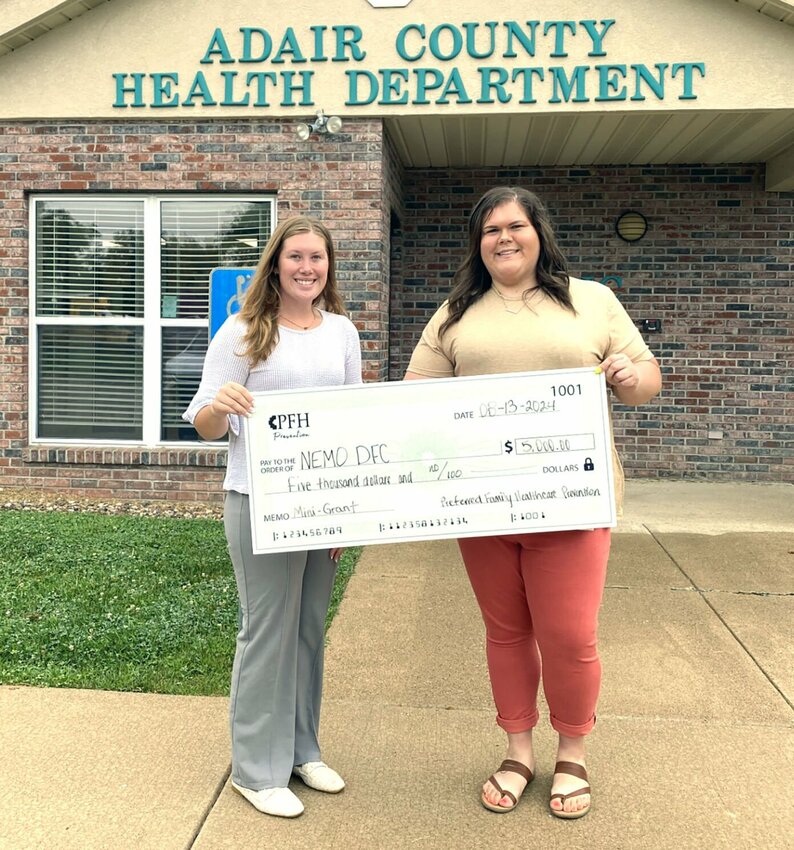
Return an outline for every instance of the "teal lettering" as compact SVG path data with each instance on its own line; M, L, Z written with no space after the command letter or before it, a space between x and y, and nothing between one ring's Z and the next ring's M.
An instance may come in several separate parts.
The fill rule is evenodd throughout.
M200 61L201 64L211 64L214 60L212 56L219 55L221 63L232 63L235 61L232 57L221 28L216 28L212 36L206 52Z
M145 107L143 99L142 84L145 74L141 73L134 73L130 74L122 73L113 73L116 85L116 98L113 104L114 108L125 108L128 106L135 108ZM128 105L125 101L125 94L133 94L133 101ZM124 86L125 78L128 76L132 78L132 87Z
M314 105L311 94L311 79L314 73L313 71L286 71L282 73L284 89L283 97L281 103L282 106L292 106L296 105L305 106L310 106ZM301 99L299 104L296 104L293 99L293 95L296 91L301 92ZM293 78L297 76L301 79L299 83L293 83Z
M567 76L565 68L561 67L550 67L553 80L553 94L549 101L550 103L571 102L586 102L590 99L585 96L585 75L590 66L577 66L573 69L570 80ZM577 94L571 99L571 95L575 85Z
M533 77L537 77L542 82L545 78L544 68L535 67L524 67L514 69L512 75L512 81L515 82L519 77L523 77L523 94L520 103L537 103L536 99L533 94Z
M252 105L256 107L269 107L270 105L266 96L266 85L268 81L275 87L277 80L276 72L259 72L250 72L246 78L246 86L250 87L252 82L256 84L255 100Z
M323 38L327 27L323 25L315 25L310 27L311 30L314 34L314 53L312 57L312 61L317 62L324 62L328 60L324 53Z
M423 105L431 103L427 97L427 92L440 88L444 81L443 74L438 69L432 68L421 68L414 71L417 81L416 97L412 103Z
M391 105L408 104L408 91L402 91L403 84L408 82L408 73L407 69L382 69L380 71L383 81L382 98L378 101L380 104Z
M423 41L425 37L425 29L424 25L410 24L403 27L397 34L395 45L399 56L406 61L412 62L417 61L423 56L426 48L423 44L415 55L409 55L406 50L405 43L406 36L410 31L415 30Z
M495 88L497 98L500 103L508 103L513 97L506 93L504 86L508 79L507 71L503 68L497 67L482 67L477 70L479 70L481 81L481 95L476 103L493 103L494 99L490 92ZM496 76L496 80L491 79Z
M220 73L224 80L224 97L221 102L221 106L248 106L250 96L247 92L240 101L234 101L234 85L235 79L239 73L235 71L224 71Z
M363 35L361 28L355 25L349 26L338 25L333 27L336 37L336 52L333 58L333 62L343 61L347 61L351 58L356 61L362 61L366 56L366 51L361 50L359 43ZM350 57L345 56L346 48L350 48Z
M644 94L641 91L641 82L645 82L659 100L664 100L664 78L668 63L658 63L654 66L658 72L658 80L646 65L642 64L633 65L632 67L635 72L635 91L631 98L632 101L642 101L646 99Z
M286 55L291 56L292 63L303 63L307 61L301 52L300 47L292 27L287 27L279 47L271 61L275 64L282 64L286 61L283 57Z
M182 106L187 107L193 107L195 98L200 97L202 106L213 106L217 104L212 95L203 72L197 72L191 85L187 96L183 101Z
M449 24L442 24L433 29L431 34L429 43L431 54L436 58L443 61L448 61L457 57L462 49L463 45L463 39L458 29ZM441 35L446 32L449 33L452 41L451 46L451 51L445 54L441 51L440 41Z
M490 44L484 52L477 52L475 43L476 35L476 31L481 24L470 22L461 24L466 32L466 51L469 56L473 58L480 59L488 58L493 55L495 48L495 29L498 23L491 21L481 25L489 29L490 37Z
M344 71L348 79L348 97L344 105L351 106L368 105L374 102L378 95L379 87L378 81L375 75L369 71L365 70L356 70L352 71ZM368 82L370 87L368 95L363 99L359 97L358 88L358 82L361 77Z
M453 95L459 103L471 103L472 99L468 94L458 68L453 68L442 90L441 96L437 101L438 104L445 104L449 103L448 96Z
M179 102L178 95L174 95L172 91L172 84L178 84L178 73L154 73L150 75L153 82L153 97L151 105L154 108L178 106ZM164 98L171 98L165 101Z
M693 71L696 70L700 73L701 77L705 77L706 73L704 63L700 62L696 63L689 62L673 64L671 76L675 78L678 71L683 69L684 73L684 78L683 91L678 100L688 100L697 99L692 90L693 76Z
M554 51L549 55L552 57L565 57L568 55L564 48L565 36L565 29L570 30L572 36L576 34L576 21L547 21L544 26L543 35L547 35L551 30L555 30L555 46Z
M502 56L505 58L516 58L517 54L514 49L513 42L514 37L519 41L526 52L531 57L535 56L536 31L539 21L528 21L527 24L530 28L530 34L529 38L516 21L509 21L504 23L507 29L507 49Z
M579 22L591 38L593 45L593 49L587 55L592 57L599 56L607 56L603 48L603 37L615 22L614 18L600 21L603 26L600 32L596 29L597 23L595 20L583 20Z
M243 27L239 29L243 34L243 52L239 62L246 63L258 63L267 60L272 50L272 38L266 30L256 27ZM260 51L258 55L254 56L252 50L252 38L254 34L260 37L262 42Z
M599 65L595 67L599 75L599 95L594 99L597 101L612 101L617 100L621 101L627 99L627 94L625 85L621 85L621 78L625 78L627 70L625 65Z

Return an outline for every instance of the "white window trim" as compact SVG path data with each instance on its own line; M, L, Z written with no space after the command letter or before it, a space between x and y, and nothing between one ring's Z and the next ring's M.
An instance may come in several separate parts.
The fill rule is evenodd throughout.
M160 317L161 294L160 277L160 202L187 200L197 203L238 202L271 203L271 233L277 225L277 198L271 194L235 194L163 193L159 194L90 192L78 193L62 193L31 194L29 209L29 279L28 388L29 410L28 441L30 445L49 446L142 447L146 448L169 447L193 448L207 444L196 436L195 441L165 441L160 439L162 386L160 359L163 327L206 328L209 334L209 319L166 319ZM66 200L108 200L144 202L144 314L143 318L127 317L90 317L36 316L37 290L36 272L37 245L36 208L39 202ZM93 326L135 326L144 328L142 440L101 440L40 438L36 434L38 419L38 327L63 324Z

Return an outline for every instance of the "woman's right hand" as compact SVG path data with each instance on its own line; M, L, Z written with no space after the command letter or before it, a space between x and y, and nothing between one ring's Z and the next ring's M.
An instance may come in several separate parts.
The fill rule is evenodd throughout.
M232 414L247 416L253 411L253 398L250 392L241 384L234 382L229 382L220 387L215 397L209 406L211 411L215 416L222 417Z

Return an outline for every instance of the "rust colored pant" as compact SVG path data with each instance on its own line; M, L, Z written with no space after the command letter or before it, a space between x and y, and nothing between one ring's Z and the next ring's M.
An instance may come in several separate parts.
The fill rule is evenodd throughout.
M593 728L601 675L596 636L611 537L609 528L459 539L458 544L485 623L487 660L498 725L508 732L524 732L534 727L538 721L537 695L541 676L554 730L566 736L584 736Z

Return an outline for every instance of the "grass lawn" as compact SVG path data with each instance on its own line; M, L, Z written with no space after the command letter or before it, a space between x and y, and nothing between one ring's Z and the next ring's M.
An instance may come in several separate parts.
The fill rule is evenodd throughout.
M84 513L0 510L0 683L184 694L227 695L238 619L237 595L221 521L210 519L160 518ZM327 624L333 619L361 549L346 550L339 567Z

